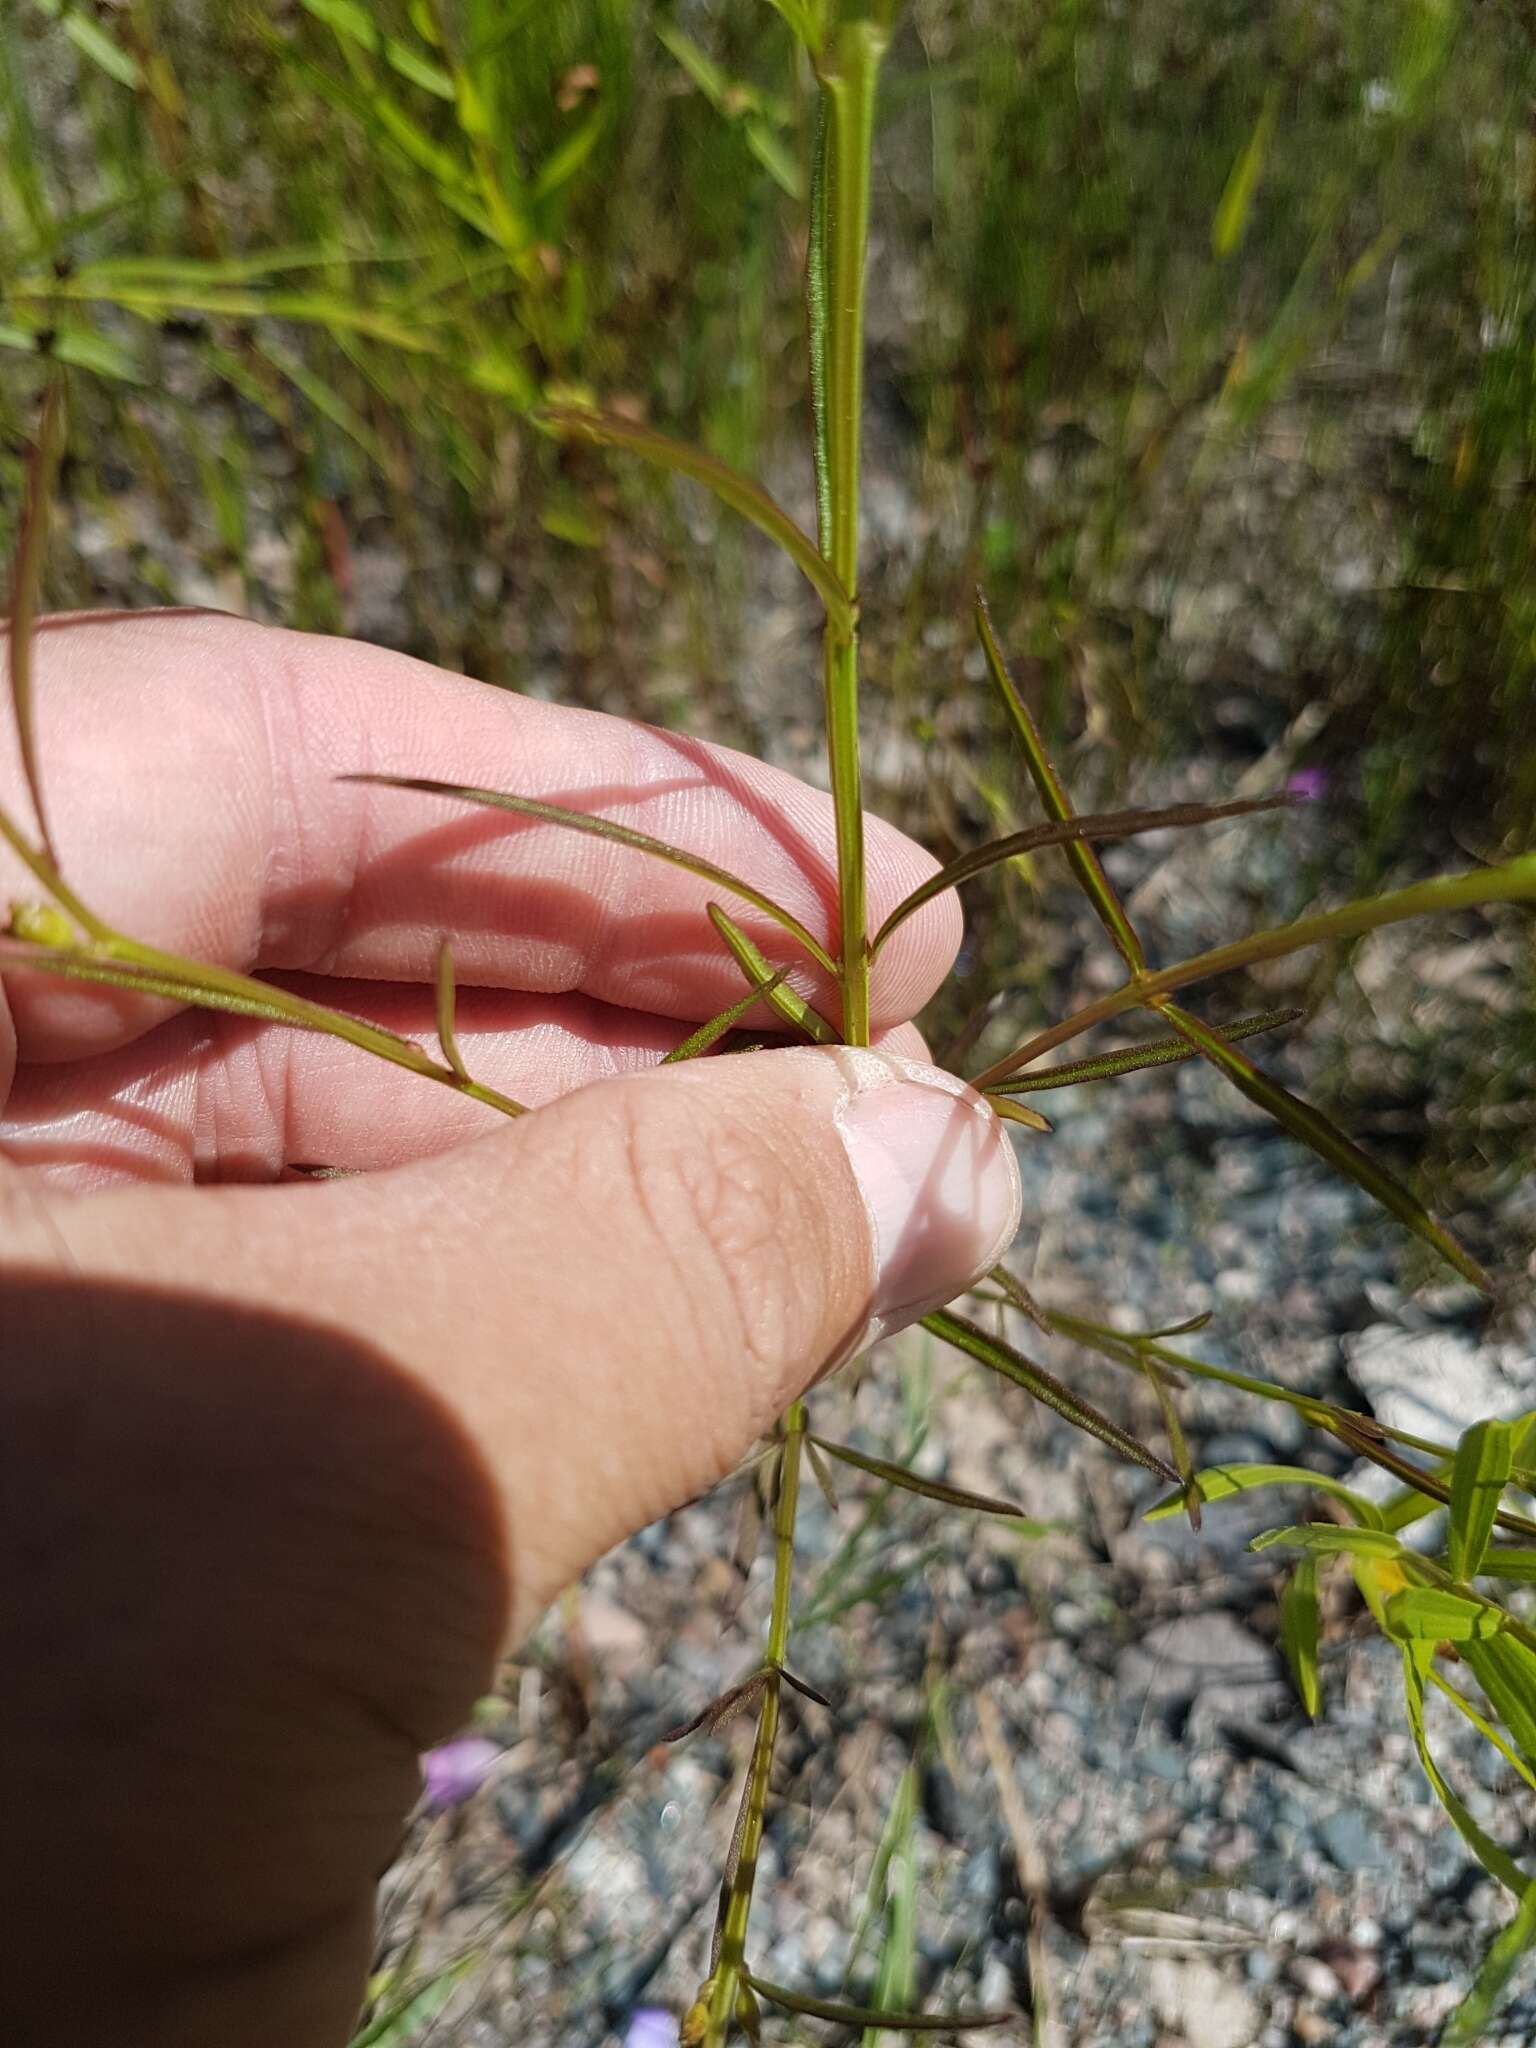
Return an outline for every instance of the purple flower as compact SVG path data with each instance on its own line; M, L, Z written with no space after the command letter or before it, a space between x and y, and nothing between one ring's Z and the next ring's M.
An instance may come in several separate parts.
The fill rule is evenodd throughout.
M470 1736L453 1740L428 1751L421 1757L425 1794L429 1805L434 1811L441 1812L467 1801L486 1780L502 1753L498 1745L484 1737Z
M624 2048L678 2048L679 2037L678 2022L672 2014L658 2008L641 2008L634 2013L625 2037Z
M1292 797L1305 801L1318 801L1326 794L1329 778L1326 770L1317 766L1298 769L1287 779L1286 790Z

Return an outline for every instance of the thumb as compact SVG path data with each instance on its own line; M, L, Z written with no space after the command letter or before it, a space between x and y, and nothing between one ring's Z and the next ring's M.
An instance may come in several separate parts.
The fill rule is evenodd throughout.
M343 1329L439 1405L479 1456L502 1506L514 1629L523 1628L559 1588L613 1543L723 1477L800 1391L860 1348L959 1293L1003 1254L1019 1221L1019 1176L1005 1132L977 1096L952 1076L891 1054L806 1049L717 1058L599 1083L447 1156L371 1177L298 1186L101 1194L55 1211L83 1270L201 1292Z

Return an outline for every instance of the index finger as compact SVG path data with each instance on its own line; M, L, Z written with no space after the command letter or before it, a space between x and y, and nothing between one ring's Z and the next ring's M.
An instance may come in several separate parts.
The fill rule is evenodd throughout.
M391 981L430 980L441 935L450 932L461 982L542 993L577 991L608 1003L693 1021L721 1010L743 986L703 914L718 888L631 848L500 813L448 807L438 798L337 780L354 772L418 776L485 786L605 815L733 870L789 910L836 952L836 843L830 798L777 769L705 742L496 690L378 647L260 627L211 612L50 620L36 638L37 729L52 830L66 880L98 914L145 942L247 971L282 969ZM71 1058L122 1042L164 1011L120 994L26 976L7 979L22 1058ZM911 1017L944 977L959 941L954 897L939 898L901 928L876 963L871 1016L882 1029ZM934 861L902 835L872 818L867 839L871 928L934 869ZM732 903L730 912L776 964L796 957L783 932L763 913ZM14 816L27 817L20 753L10 730L0 737L0 793ZM8 852L0 852L0 892L35 898L37 886ZM816 1001L834 997L810 962L795 979Z

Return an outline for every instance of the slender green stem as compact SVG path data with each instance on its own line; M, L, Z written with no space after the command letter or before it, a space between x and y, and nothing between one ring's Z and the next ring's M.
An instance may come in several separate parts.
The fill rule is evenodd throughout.
M840 585L856 599L863 378L863 315L876 87L889 32L881 24L867 20L844 23L829 40L820 62L823 126L818 148L817 189L808 298L811 311L821 543ZM844 1038L851 1044L869 1043L869 973L861 771L859 753L857 627L845 628L829 615L824 642L824 693L830 777L836 813Z
M708 2023L704 2048L722 2048L745 1981L745 1947L780 1714L781 1677L788 1650L796 1520L808 1416L804 1401L794 1402L781 1425L781 1451L774 1516L774 1586L765 1663L771 1675L760 1709L737 1843L735 1865L721 1928L719 1949L709 1990Z

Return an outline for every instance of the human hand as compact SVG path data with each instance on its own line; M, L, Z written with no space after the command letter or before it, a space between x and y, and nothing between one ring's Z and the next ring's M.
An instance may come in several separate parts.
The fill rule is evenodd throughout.
M339 2048L356 2009L370 1944L371 1893L417 1788L417 1753L459 1725L505 1647L558 1589L612 1543L715 1482L828 1364L964 1287L1001 1254L1017 1222L1018 1178L997 1123L955 1082L897 1057L803 1049L646 1070L741 990L704 917L704 883L611 843L335 778L353 769L444 777L605 811L746 875L834 942L835 867L830 803L777 771L703 744L503 694L378 650L189 614L50 622L37 636L40 749L63 873L89 905L141 940L273 977L432 1045L436 945L453 934L460 1038L475 1077L545 1110L515 1123L326 1038L13 972L0 990L0 1526L11 1593L0 1607L0 1926L7 1928L9 2041ZM911 918L879 957L872 1000L887 1055L922 1055L907 1020L948 971L960 924L952 896ZM933 868L917 847L870 823L870 915L875 923ZM23 774L10 737L0 743L0 799L25 818ZM356 1178L267 1187L298 1161L367 1170ZM37 886L0 855L0 903ZM776 926L740 913L765 952L784 958Z

